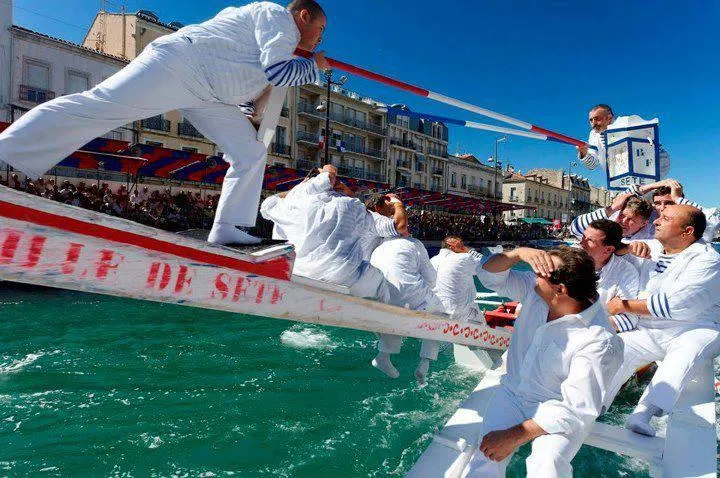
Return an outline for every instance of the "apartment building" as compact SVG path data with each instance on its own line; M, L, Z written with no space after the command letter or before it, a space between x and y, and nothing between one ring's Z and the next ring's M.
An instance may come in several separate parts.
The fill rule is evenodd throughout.
M434 122L403 114L392 108L387 115L388 158L387 167L387 175L390 182L398 186L410 187L441 192L447 191L446 182L448 163L448 154L447 149L449 132L447 126L439 122ZM408 107L403 105L400 110L409 111Z
M329 109L330 124L329 133L325 132L327 83L319 83L293 88L290 94L294 96L294 115L292 123L294 127L294 150L295 167L305 170L319 166L323 162L325 141L329 141L328 162L337 167L340 175L381 182L387 182L386 115L383 104L336 85L332 85Z
M499 169L496 170L494 166L484 164L477 158L473 155L469 154L461 155L449 155L448 160L447 182L446 192L463 196L468 196L501 200L502 198L503 171Z

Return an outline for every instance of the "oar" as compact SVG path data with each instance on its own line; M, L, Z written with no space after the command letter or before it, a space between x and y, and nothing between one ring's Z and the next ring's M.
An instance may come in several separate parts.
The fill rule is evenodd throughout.
M406 83L341 61L325 57L331 67L397 88L428 98L486 116L553 139L576 146L583 146L585 142L531 124L466 102ZM312 58L313 53L296 48L295 54L307 58Z
M496 132L542 140L546 140L562 142L562 141L542 134L481 123L473 122L435 115L404 110L399 108L394 108L390 107L387 111L400 115L426 119L431 121L477 129Z

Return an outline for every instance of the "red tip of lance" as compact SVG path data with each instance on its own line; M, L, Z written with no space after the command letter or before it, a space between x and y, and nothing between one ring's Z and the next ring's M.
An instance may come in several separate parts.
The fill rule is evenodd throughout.
M368 70L345 63L328 57L326 58L331 67L337 69L362 77L404 90L425 97L429 96L429 91L407 83L399 81L389 77L372 72ZM313 53L298 48L294 51L296 55L306 58L312 58Z
M530 130L537 133L542 134L550 138L576 146L582 146L586 144L585 142L578 140L568 136L564 135L533 125Z

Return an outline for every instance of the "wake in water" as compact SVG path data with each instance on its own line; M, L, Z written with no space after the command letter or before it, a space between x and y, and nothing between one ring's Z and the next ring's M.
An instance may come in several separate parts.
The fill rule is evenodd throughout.
M339 345L334 343L326 332L315 328L301 325L296 325L282 332L280 337L281 343L287 346L299 349L333 350Z
M10 374L19 372L36 361L46 354L42 352L27 354L23 359L11 359L11 357L5 356L2 357L3 362L0 363L0 375L6 374Z

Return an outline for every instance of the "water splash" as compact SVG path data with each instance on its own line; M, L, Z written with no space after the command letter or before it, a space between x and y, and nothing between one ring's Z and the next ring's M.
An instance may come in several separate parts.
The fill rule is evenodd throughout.
M338 345L334 343L326 332L318 330L314 328L296 325L286 330L281 334L280 339L283 344L290 347L301 349L307 349L330 350L335 349Z

